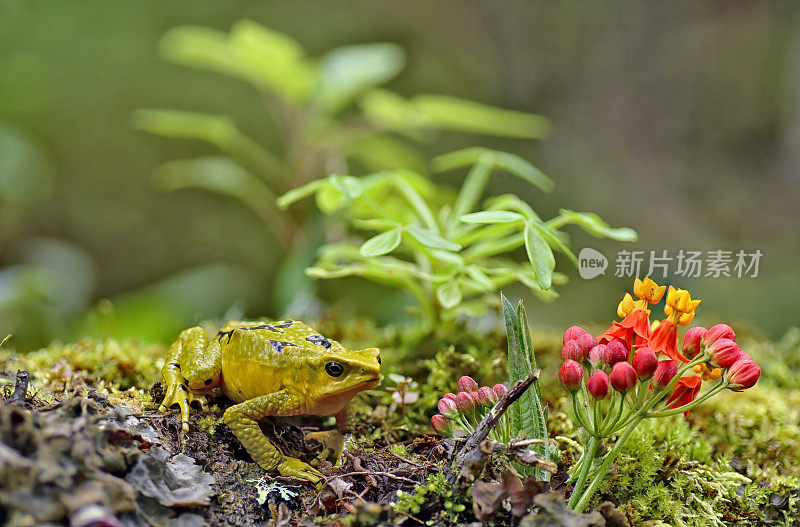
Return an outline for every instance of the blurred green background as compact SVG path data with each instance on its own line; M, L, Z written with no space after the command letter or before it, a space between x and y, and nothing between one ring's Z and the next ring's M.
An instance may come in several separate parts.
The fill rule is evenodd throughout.
M546 140L503 139L450 132L421 145L428 156L476 144L523 155L556 181L556 190L547 196L510 176L493 180L493 193L516 192L547 217L562 207L596 212L613 225L635 227L640 238L632 245L574 234L572 248L593 247L612 259L606 276L583 281L564 259L558 265L571 275L556 303L526 302L533 325L563 327L575 321L609 321L632 279L613 277L617 250L762 250L759 277L673 280L704 301L700 322L724 320L776 336L798 321L800 194L800 5L794 2L573 3L456 1L279 1L0 1L0 334L14 332L16 349L24 350L87 334L167 341L189 322L244 315L278 315L272 289L282 250L257 217L233 200L199 191L163 192L152 183L156 166L171 160L213 154L214 149L199 141L167 139L133 129L130 114L145 107L225 114L272 152L280 151L280 142L259 94L246 83L221 75L177 66L159 57L159 39L170 27L191 24L227 31L239 20L250 19L298 39L312 57L345 44L392 42L406 50L406 68L388 87L401 94L441 93L550 117L555 130ZM318 284L322 303L344 305L346 314L370 314L383 324L403 316L401 299L388 290L357 280ZM505 293L529 298L522 288ZM459 184L454 175L436 180Z

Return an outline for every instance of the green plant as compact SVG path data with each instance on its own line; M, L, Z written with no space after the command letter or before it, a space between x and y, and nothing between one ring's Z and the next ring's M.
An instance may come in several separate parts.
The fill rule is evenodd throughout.
M537 369L536 359L524 306L521 300L518 304L516 311L506 297L501 294L501 298L508 339L508 378L511 385L525 378ZM506 411L512 431L524 431L527 437L546 441L533 447L546 462L551 460L553 445L547 442L548 438L547 422L548 414L547 406L542 399L538 380ZM549 481L550 473L536 466L530 469L533 476L540 481ZM524 472L528 472L527 468L523 468Z
M596 215L562 209L556 217L545 221L522 199L510 193L487 199L483 210L475 211L494 171L505 170L547 192L553 188L553 182L527 161L513 154L482 148L469 148L434 158L432 166L438 172L470 167L465 182L456 194L445 186L437 186L417 173L404 169L382 171L360 178L343 175L334 175L308 183L285 194L277 202L283 208L309 195L315 195L318 207L327 214L338 214L353 229L380 233L362 242L347 241L327 244L320 249L318 262L305 272L316 279L358 276L408 291L415 299L429 326L446 327L460 315L482 315L489 306L479 298L511 283L521 282L542 298L555 297L552 283L564 283L567 277L555 271L554 251L563 252L577 267L577 258L567 245L567 235L559 229L573 223L595 236L624 241L636 240L636 232L628 228L612 228ZM520 262L513 252L524 247L527 262Z
M156 170L155 182L165 190L201 189L237 199L260 218L276 244L287 255L274 281L273 303L282 310L307 280L301 271L312 260L315 241L306 226L309 210L299 209L291 216L279 212L273 197L331 172L353 173L405 167L425 173L426 167L414 144L435 139L437 131L446 130L522 138L542 138L550 128L548 120L540 116L499 109L470 101L438 95L418 95L407 99L380 87L398 75L406 64L403 49L392 43L362 44L335 48L317 57L308 57L301 44L289 36L264 27L253 21L246 20L235 23L228 34L207 27L181 26L169 30L160 41L160 53L167 60L180 65L212 71L246 81L258 91L278 133L281 146L266 147L242 130L230 116L171 110L139 110L132 115L134 127L166 137L199 140L211 144L220 154L167 162Z

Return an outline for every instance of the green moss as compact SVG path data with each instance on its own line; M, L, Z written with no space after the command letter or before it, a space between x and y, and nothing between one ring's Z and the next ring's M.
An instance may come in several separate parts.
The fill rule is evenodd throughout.
M166 352L163 346L129 341L83 339L75 343L69 344L54 343L47 347L18 358L20 365L29 370L35 380L53 388L59 383L66 392L74 384L103 382L120 390L126 390L130 388L146 389L159 379L161 366ZM0 359L10 359L6 356Z
M438 517L425 521L426 525L455 524L468 520L467 515L471 516L472 511L467 493L453 494L452 487L447 482L443 471L437 471L428 475L425 484L415 486L411 492L406 492L401 490L397 492L397 500L391 505L396 511L417 517L426 510L431 508L430 504L436 504L433 510L438 510Z

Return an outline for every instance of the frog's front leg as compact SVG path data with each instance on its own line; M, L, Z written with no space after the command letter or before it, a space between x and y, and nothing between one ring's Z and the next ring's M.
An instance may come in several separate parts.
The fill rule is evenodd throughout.
M259 426L258 421L266 416L275 415L293 415L302 414L304 402L302 398L285 390L258 397L229 407L223 415L223 420L253 458L256 463L267 471L277 470L281 475L301 478L316 483L323 474L299 459L283 455L264 435Z
M217 339L210 339L202 328L194 327L183 331L176 342L171 345L162 372L166 387L166 395L158 410L163 413L170 407L176 404L180 407L182 431L188 432L189 407L192 402L198 401L205 410L207 404L204 395L221 383L221 353L220 344Z

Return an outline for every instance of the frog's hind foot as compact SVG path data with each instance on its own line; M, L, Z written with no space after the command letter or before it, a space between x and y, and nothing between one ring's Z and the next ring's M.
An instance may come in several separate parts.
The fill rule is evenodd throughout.
M190 390L184 383L175 383L169 385L164 399L157 410L161 413L165 413L171 406L178 405L180 409L181 423L181 432L186 433L189 429L189 410L191 404L197 402L203 411L208 410L208 404L205 395Z
M312 440L319 441L323 446L323 451L318 457L322 459L327 459L333 454L338 463L342 455L344 443L344 435L339 431L335 429L334 430L311 432L307 433L305 437L308 440Z

